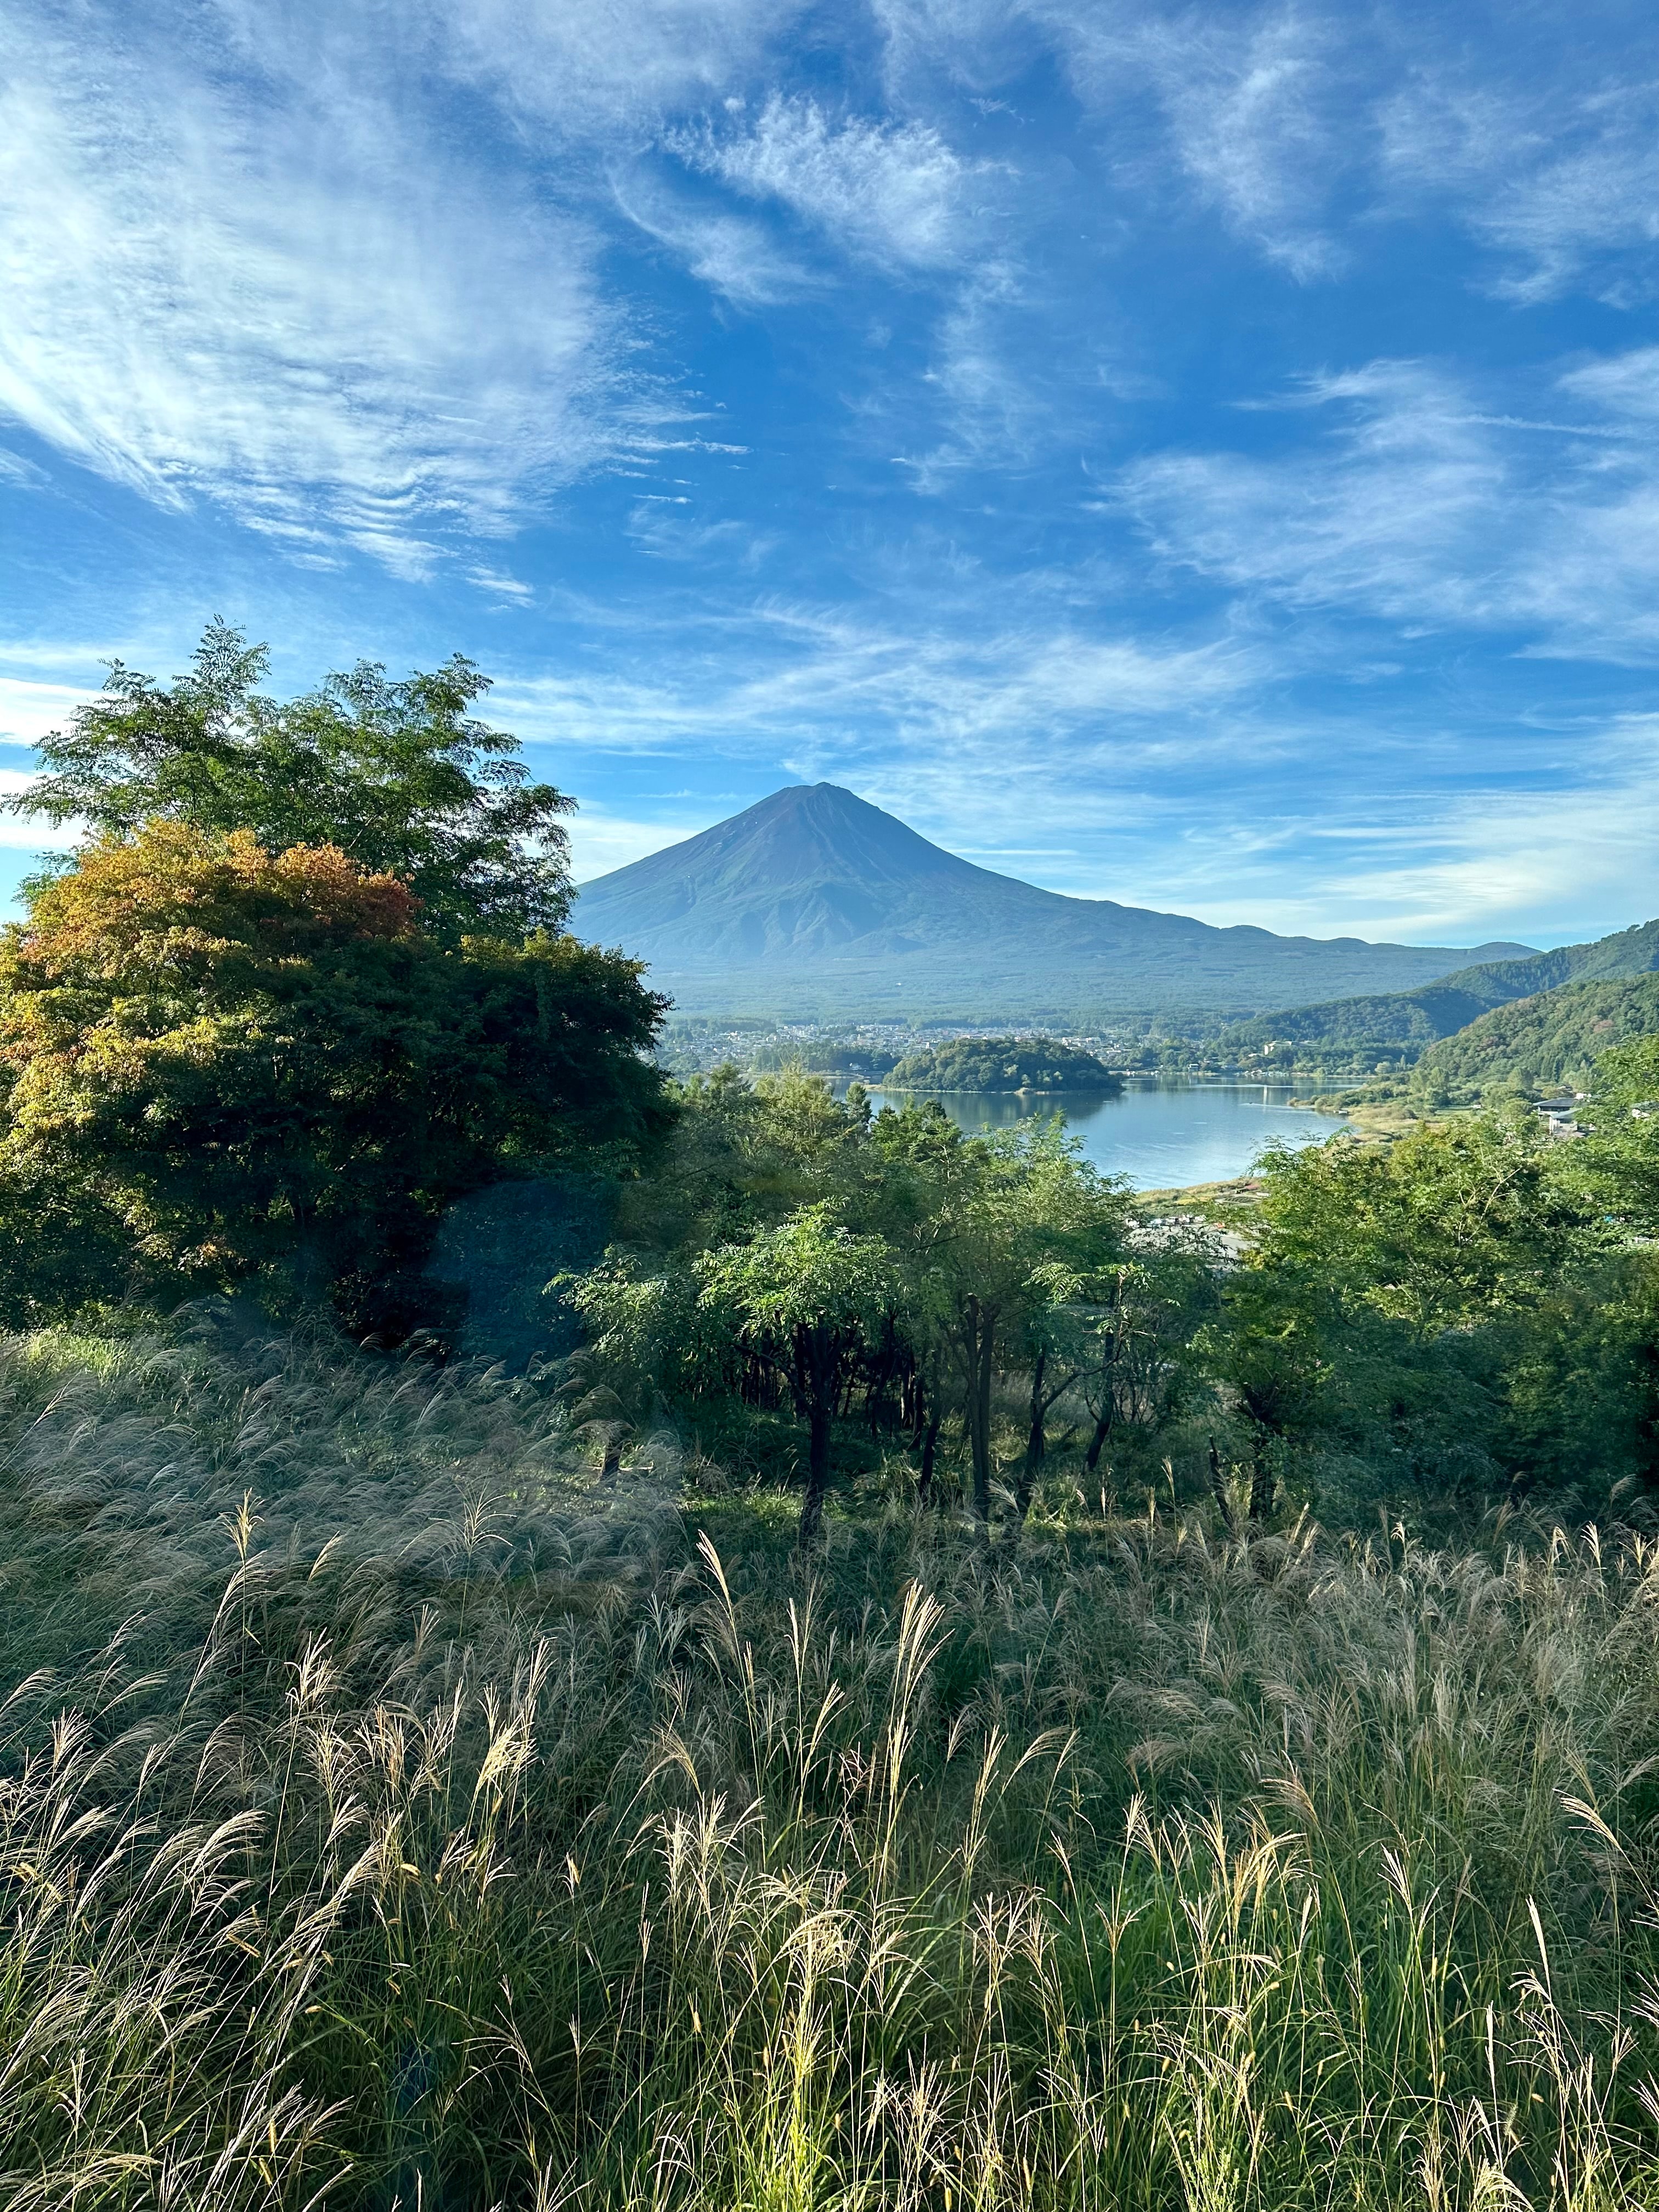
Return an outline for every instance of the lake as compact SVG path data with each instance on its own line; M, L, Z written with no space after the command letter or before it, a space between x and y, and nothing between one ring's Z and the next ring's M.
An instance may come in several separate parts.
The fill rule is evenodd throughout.
M1125 1177L1135 1190L1174 1188L1228 1179L1246 1173L1264 1148L1275 1142L1297 1147L1321 1141L1347 1126L1338 1118L1292 1105L1289 1086L1131 1076L1116 1097L1083 1092L1012 1095L952 1095L939 1101L957 1124L969 1133L1011 1125L1034 1114L1062 1111L1069 1133L1081 1139L1085 1157L1103 1172ZM884 1094L871 1085L878 1105Z

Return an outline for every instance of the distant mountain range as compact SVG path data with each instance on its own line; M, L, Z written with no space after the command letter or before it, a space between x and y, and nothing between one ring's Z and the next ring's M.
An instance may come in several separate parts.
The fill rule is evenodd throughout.
M1407 993L1475 963L1534 957L1531 948L1505 942L1460 949L1280 936L1251 927L1218 928L1188 917L1056 894L975 866L933 845L901 822L843 788L825 783L786 788L705 832L582 886L570 922L579 936L643 957L680 1014L811 1021L902 1019L1084 1026L1103 1021L1257 1010L1365 994Z
M1420 1048L1452 1036L1496 1008L1571 984L1618 981L1659 969L1659 921L1651 921L1590 942L1533 954L1526 958L1488 958L1413 989L1291 1006L1224 1030L1215 1042L1220 1053L1262 1049L1269 1042L1296 1047L1303 1058L1399 1048Z

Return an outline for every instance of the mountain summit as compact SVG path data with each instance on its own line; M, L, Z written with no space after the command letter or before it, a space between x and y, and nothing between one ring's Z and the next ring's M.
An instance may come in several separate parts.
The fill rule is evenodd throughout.
M812 1020L899 1018L1018 1022L1200 1011L1251 1012L1367 992L1407 990L1473 963L1526 955L1531 948L1504 943L1461 950L1281 937L1253 927L1216 928L1191 918L1062 896L975 866L933 845L899 820L836 785L788 787L697 836L582 886L570 924L583 939L620 947L651 963L653 982L672 994L681 1013Z

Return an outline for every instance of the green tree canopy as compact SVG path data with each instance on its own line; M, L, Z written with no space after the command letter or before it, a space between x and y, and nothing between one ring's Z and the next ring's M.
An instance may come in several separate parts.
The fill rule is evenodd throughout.
M1318 1279L1340 1302L1363 1303L1422 1338L1448 1328L1474 1325L1496 1312L1532 1303L1554 1279L1586 1233L1583 1209L1559 1155L1534 1116L1522 1113L1421 1125L1392 1146L1371 1150L1341 1137L1322 1146L1269 1156L1261 1166L1266 1183L1255 1261L1258 1267Z
M1270 1512L1285 1456L1322 1436L1410 1474L1492 1462L1489 1449L1502 1424L1506 1375L1531 1322L1579 1262L1593 1259L1600 1243L1562 1146L1552 1145L1534 1117L1524 1112L1420 1126L1393 1145L1373 1149L1344 1139L1264 1162L1265 1190L1246 1265L1227 1282L1223 1325L1206 1334L1218 1373L1245 1419L1252 1465L1252 1514Z
M1659 1235L1659 1036L1649 1035L1605 1052L1596 1062L1591 1102L1585 1114L1592 1134L1571 1146L1574 1161L1588 1176L1597 1199L1620 1221L1646 1237Z
M562 817L573 804L549 784L531 780L514 738L470 714L489 681L459 654L434 672L391 681L381 665L364 661L301 697L278 702L258 690L269 667L267 649L216 620L206 630L189 672L167 688L116 661L100 692L39 747L47 773L11 805L57 823L80 817L100 836L128 836L149 819L172 820L210 834L247 830L271 854L298 847L337 847L362 872L400 877L419 900L418 926L452 942L470 933L517 938L562 923L572 897Z
M419 1264L441 1208L463 1193L583 1146L638 1145L666 1120L659 1077L645 1059L664 1005L641 986L637 964L546 933L516 945L476 938L451 951L418 929L413 895L396 877L363 873L337 849L301 847L272 856L246 830L222 837L166 820L86 849L74 869L39 890L28 921L9 928L0 948L0 1057L9 1095L0 1165L13 1190L40 1192L182 1290L286 1266L332 1285L349 1317L372 1319L399 1272Z
M1112 1093L1121 1089L1121 1079L1097 1056L1079 1047L1046 1036L1011 1036L954 1039L900 1058L883 1080L892 1089L970 1093L994 1093L1075 1090Z
M1033 1123L981 1138L959 1139L941 1112L912 1109L907 1115L883 1114L872 1126L872 1146L895 1168L902 1168L922 1196L907 1239L906 1257L916 1327L935 1332L962 1384L975 1513L984 1522L990 1513L993 1389L1003 1354L1042 1355L1056 1309L1080 1299L1122 1249L1127 1200L1121 1187L1097 1175L1056 1121Z
M829 1486L831 1423L843 1385L894 1302L898 1286L888 1248L878 1236L855 1234L836 1218L828 1202L803 1207L745 1241L699 1256L700 1308L723 1325L737 1351L773 1370L785 1382L798 1417L810 1424L809 1472L799 1533L803 1547L811 1543L817 1531Z

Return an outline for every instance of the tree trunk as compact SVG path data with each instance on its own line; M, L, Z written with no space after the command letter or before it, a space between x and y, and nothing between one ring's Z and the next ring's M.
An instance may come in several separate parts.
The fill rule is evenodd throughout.
M990 1437L995 1325L994 1315L974 1300L971 1308L969 1424L971 1454L974 1511L981 1525L988 1524L990 1514Z
M922 1437L921 1467L918 1480L918 1495L921 1502L926 1504L931 1501L935 1469L937 1446L940 1425L940 1416L936 1408L927 1421Z
M1043 1389L1048 1354L1040 1350L1035 1357L1030 1401L1026 1449L1017 1489L1017 1507L1022 1523L1029 1512L1036 1475L1046 1454L1046 1413L1048 1402Z
M1255 1447L1249 1512L1251 1524L1261 1525L1271 1517L1275 1502L1276 1478L1272 1462L1272 1437L1264 1431L1258 1433Z
M1109 1395L1104 1407L1097 1419L1085 1456L1085 1469L1092 1475L1097 1470L1104 1444L1112 1427L1115 1406L1114 1399Z
M1085 1456L1085 1469L1091 1476L1097 1470L1103 1447L1115 1421L1117 1372L1121 1356L1124 1321L1122 1307L1122 1278L1119 1275L1115 1295L1115 1316L1112 1331L1103 1349L1101 1381L1103 1391L1102 1407Z
M1230 1536L1237 1534L1232 1506L1214 1438L1211 1437L1208 1441L1208 1453L1211 1487L1221 1513L1224 1527Z
M817 1540L830 1479L831 1407L824 1398L815 1395L809 1408L809 1460L808 1480L801 1514L798 1540L799 1549L807 1550Z

